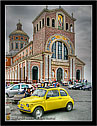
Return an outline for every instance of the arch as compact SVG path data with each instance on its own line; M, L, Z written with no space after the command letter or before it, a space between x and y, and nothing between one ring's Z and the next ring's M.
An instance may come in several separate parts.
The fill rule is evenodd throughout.
M73 44L68 37L65 36L60 34L56 34L52 36L47 40L45 48L45 50L51 52L51 48L54 42L59 41L60 41L65 44L68 50L68 55L76 53L75 52L75 50Z
M64 80L64 69L62 67L58 67L56 70L56 81L58 79L57 76L58 76L57 73L58 69L62 69L62 78L61 78L63 82Z
M80 80L80 70L78 70L80 69L76 70L76 80Z
M32 72L31 76L32 74L31 78L32 76L32 80L36 79L38 82L39 78L39 67L37 65L33 65L31 69L31 74ZM33 78L33 68L35 68L36 66L37 70L35 71L37 75L36 78L34 75L35 78Z

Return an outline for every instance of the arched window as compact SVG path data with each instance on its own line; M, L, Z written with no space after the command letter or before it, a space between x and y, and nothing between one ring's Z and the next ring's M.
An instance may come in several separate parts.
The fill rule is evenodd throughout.
M71 23L70 28L70 32L73 32L73 27Z
M66 31L68 31L69 27L68 28L68 23L66 23Z
M66 46L65 45L64 43L64 60L68 60L68 50Z
M38 23L37 25L37 32L38 30Z
M56 58L56 42L54 42L52 46L52 50L53 54L52 53L52 58Z
M58 28L59 30L63 30L64 28L64 17L60 14L58 14Z
M62 59L62 42L58 42L58 59Z
M48 16L47 21L47 26L50 26L50 20Z
M55 27L55 19L52 19L52 27Z

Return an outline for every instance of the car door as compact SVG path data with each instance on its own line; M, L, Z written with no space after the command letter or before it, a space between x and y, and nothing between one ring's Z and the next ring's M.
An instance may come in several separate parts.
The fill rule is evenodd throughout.
M45 96L50 98L46 99L45 103L46 101L46 110L51 110L55 109L60 108L61 102L60 96L59 95L59 91L57 90L50 90L49 92L48 90L47 96Z
M60 89L60 93L61 101L61 106L62 108L66 106L66 104L69 99L69 97L65 91L65 90Z
M20 85L16 85L11 88L10 87L10 91L9 94L10 92L10 96L14 96L14 95L19 93L20 91Z

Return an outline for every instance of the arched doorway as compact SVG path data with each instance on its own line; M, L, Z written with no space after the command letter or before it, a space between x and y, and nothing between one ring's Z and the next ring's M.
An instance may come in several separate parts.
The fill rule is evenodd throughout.
M57 73L57 81L60 82L62 80L63 76L63 72L62 68L58 68Z
M76 73L76 79L79 80L80 80L80 70L77 70Z
M38 78L38 67L36 66L35 65L32 69L32 80L36 80L37 82Z

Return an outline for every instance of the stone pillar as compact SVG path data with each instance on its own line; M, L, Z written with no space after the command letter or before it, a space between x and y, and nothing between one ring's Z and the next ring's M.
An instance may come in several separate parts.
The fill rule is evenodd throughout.
M30 61L28 61L28 80L30 80Z
M82 66L82 81L84 78L84 66Z
M27 71L26 73L27 69L26 63L27 64L25 59L25 79L26 81Z
M43 70L42 72L43 66L43 62L41 60L40 64L41 76L40 82L41 81L42 83L42 74Z
M17 71L15 66L15 81L17 77L16 78Z
M48 81L48 55L45 55L45 81Z
M73 59L73 80L76 80L76 76L75 65L75 56Z
M56 42L56 59L58 59L58 42Z
M19 63L18 66L18 81L20 78L20 72Z
M62 42L62 60L64 60L64 44Z
M23 80L23 64L21 62L21 80Z
M70 78L72 81L72 58L70 58Z
M51 82L51 55L49 55L49 79Z

